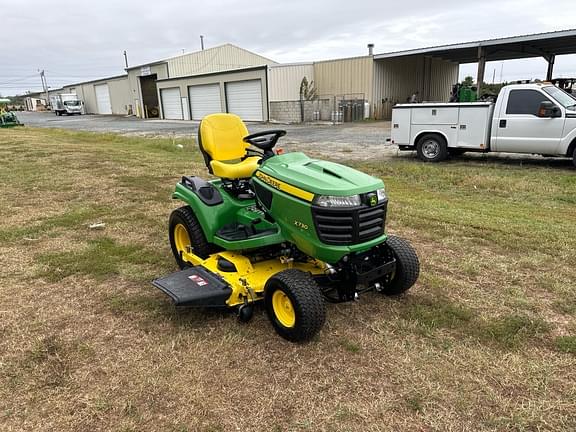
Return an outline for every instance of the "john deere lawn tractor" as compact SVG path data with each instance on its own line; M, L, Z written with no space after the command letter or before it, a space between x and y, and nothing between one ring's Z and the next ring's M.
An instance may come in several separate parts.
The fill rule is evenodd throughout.
M4 99L0 98L0 128L5 128L19 126L23 126L19 121L15 114L6 108L7 104L11 102L10 99Z
M183 176L172 196L186 204L173 211L169 220L169 239L176 261L182 270L154 281L155 285L167 294L180 306L224 307L236 309L240 320L248 320L252 316L254 303L262 301L275 330L284 338L296 342L309 340L321 329L325 320L325 302L354 301L364 291L375 290L386 295L398 295L412 287L419 276L419 262L413 247L401 238L386 235L384 230L388 200L381 180L339 164L310 158L300 152L286 153L273 150L279 138L287 133L281 129L250 134L239 117L232 114L210 114L199 125L198 142L209 172L218 179L209 181L193 176Z

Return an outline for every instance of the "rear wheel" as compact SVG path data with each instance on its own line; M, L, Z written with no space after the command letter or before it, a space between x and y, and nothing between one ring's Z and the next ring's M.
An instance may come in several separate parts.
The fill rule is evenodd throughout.
M387 239L386 244L391 250L396 260L396 269L391 279L382 281L382 286L381 293L388 295L397 295L401 294L409 289L414 285L418 278L420 269L419 260L416 251L407 240L391 235Z
M191 252L202 258L207 258L212 251L213 247L206 239L198 220L189 206L184 206L173 211L170 216L169 223L169 236L172 251L180 268L188 267L191 265L182 259L183 252Z
M296 342L304 342L313 338L321 329L325 321L325 304L319 287L310 275L299 270L291 269L277 273L267 281L265 289L265 303L268 316L278 334L289 341Z
M573 163L573 164L576 168L576 148L575 146L572 157Z
M417 155L422 161L429 162L437 162L445 160L448 156L448 152L446 140L442 136L435 134L426 134L420 138L417 144Z

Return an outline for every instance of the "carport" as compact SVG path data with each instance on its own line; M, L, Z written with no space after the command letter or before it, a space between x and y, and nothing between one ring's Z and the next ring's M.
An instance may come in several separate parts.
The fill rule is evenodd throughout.
M477 80L480 86L484 81L486 62L542 57L547 61L548 65L546 73L546 81L553 78L554 65L556 57L561 55L576 54L576 29L560 31L488 40L403 51L394 53L375 55L373 59L377 60L394 57L407 57L424 56L447 61L459 64L478 63Z

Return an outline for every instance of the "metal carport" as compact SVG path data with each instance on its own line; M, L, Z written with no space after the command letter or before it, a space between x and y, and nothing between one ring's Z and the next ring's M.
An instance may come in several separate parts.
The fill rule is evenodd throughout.
M543 57L548 63L546 78L548 80L552 79L555 57L561 55L576 54L576 29L567 30L529 35L511 37L433 47L374 55L374 60L378 60L390 58L414 56L426 56L454 62L459 64L478 63L477 80L480 86L484 81L485 67L486 61L497 61L539 57Z

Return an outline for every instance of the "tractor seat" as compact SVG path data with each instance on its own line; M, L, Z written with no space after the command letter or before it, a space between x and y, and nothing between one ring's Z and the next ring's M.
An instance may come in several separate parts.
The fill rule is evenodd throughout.
M249 135L248 131L242 120L237 115L225 113L216 113L205 116L199 125L198 136L198 142L206 164L210 173L223 179L232 180L250 178L258 166L260 156L248 156L247 150L250 145L242 140Z

